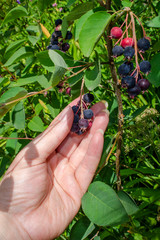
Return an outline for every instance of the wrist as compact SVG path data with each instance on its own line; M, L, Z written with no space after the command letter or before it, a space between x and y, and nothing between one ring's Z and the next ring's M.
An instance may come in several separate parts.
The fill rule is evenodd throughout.
M15 239L20 240L31 240L31 239L27 233L21 226L16 219L16 217L10 215L10 214L2 212L0 212L0 239L3 240L11 240Z

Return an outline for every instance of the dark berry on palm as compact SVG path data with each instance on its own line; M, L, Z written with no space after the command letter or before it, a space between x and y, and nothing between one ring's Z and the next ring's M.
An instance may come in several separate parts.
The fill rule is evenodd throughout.
M63 43L62 45L62 49L64 52L68 51L68 50L70 47L71 46L67 43Z
M78 135L82 135L85 131L84 131L81 129L75 133Z
M79 131L79 127L77 123L73 123L71 128L71 132L78 132Z
M138 84L142 91L144 91L148 89L150 85L150 82L146 79L140 79L138 82Z
M64 38L70 40L72 37L72 33L69 31L67 31L66 38Z
M87 119L91 119L93 116L93 111L90 109L86 109L82 112L84 113L84 118Z
M134 88L127 89L128 95L129 93L130 98L133 98L137 96L141 91L141 89L138 84L133 87Z
M61 19L57 19L56 21L55 19L55 25L57 26L61 24L62 24L62 20Z
M94 99L94 98L93 94L89 93L85 94L83 97L83 101L86 103L91 103Z
M134 56L135 52L134 48L129 46L130 47L126 47L124 50L124 51L123 55L128 59L130 59Z
M139 68L140 66L140 71L147 74L148 73L149 73L151 69L151 65L149 61L142 61L141 63L140 61Z
M89 123L87 119L80 119L78 123L78 126L83 129L87 129L89 125Z
M74 118L73 123L78 123L79 119L79 115L78 114L74 114Z
M135 78L132 76L125 76L127 77L123 77L121 83L122 87L125 88L133 88L135 85Z
M73 113L75 114L79 112L79 106L73 105L75 106L72 106Z
M124 51L122 47L117 45L112 49L113 57L117 57L123 54L123 50Z
M128 64L124 63L120 65L118 69L119 74L123 76L125 76L129 74L130 70L130 66Z
M122 36L123 32L121 28L117 27L113 27L111 30L110 34L111 38L118 39Z
M142 38L138 40L137 45L140 51L141 50L143 52L144 52L150 48L150 41L149 40L145 38Z

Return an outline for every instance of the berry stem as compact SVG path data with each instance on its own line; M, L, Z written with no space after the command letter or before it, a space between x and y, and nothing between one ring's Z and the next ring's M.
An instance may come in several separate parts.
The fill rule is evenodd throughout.
M80 94L80 105L81 115L81 119L84 118L83 109L83 102L82 98L84 86L84 81L85 83L84 79L84 77L82 80Z
M128 12L126 15L126 30L127 28L126 34L127 39L128 37L128 30L127 26L128 18Z
M144 61L143 55L142 55L140 51L138 51L139 54L143 61Z
M135 27L135 23L133 15L133 12L130 12L131 19L132 25L133 39L134 42L135 56L136 67L137 71L136 76L136 80L137 82L139 71L140 73L140 70L138 62L138 54L137 43L136 34Z

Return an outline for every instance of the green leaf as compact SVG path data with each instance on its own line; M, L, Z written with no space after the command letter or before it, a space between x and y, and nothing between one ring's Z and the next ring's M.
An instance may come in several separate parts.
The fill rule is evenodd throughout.
M90 16L94 13L93 10L91 10L89 11L76 21L75 36L75 37L76 42L79 38L79 35L83 25L89 16Z
M153 27L158 28L160 27L160 13L159 16L156 17L151 20L152 21L147 22L147 26L149 27Z
M21 6L18 6L9 11L5 18L3 22L3 24L5 24L9 22L11 22L18 18L23 17L28 15L28 13L26 9L27 8L25 8Z
M49 51L49 56L51 60L55 65L56 66L63 68L67 68L67 65L62 56L57 52L53 50L49 50L48 53Z
M25 114L24 107L22 102L19 102L14 108L12 114L12 120L13 124L16 129L24 129L25 127Z
M92 9L93 7L93 2L88 2L86 3L78 4L69 14L67 17L66 15L67 21L72 21L78 19L88 11Z
M77 221L74 225L71 230L70 239L71 240L82 240L86 238L95 228L94 224L87 218L86 217L82 217L81 219Z
M17 61L18 61L27 57L29 57L33 56L33 49L30 47L23 47L19 49L18 49L8 60L4 65L4 66L8 66L12 64Z
M123 7L129 7L129 9L132 5L132 2L129 1L131 0L123 0L122 3Z
M23 88L19 87L15 87L13 88L12 88L7 91L1 96L0 101L1 105L0 103L0 118L4 116L8 111L20 101L19 99L23 97L27 94L27 91ZM18 100L10 104L6 105L6 103L8 103L12 101L15 101L13 100Z
M18 136L17 132L12 132L9 137L10 138L14 138L12 139L8 139L6 143L6 148L7 152L11 154L13 156L15 154L17 143L18 142L17 139L13 139L15 138L19 137Z
M128 215L132 215L136 213L139 209L137 205L136 205L134 201L127 193L123 191L119 191L117 194L120 200L126 211Z
M61 79L62 81L62 78L66 71L67 70L63 68L58 66L55 66L55 70L53 74L52 75L50 81L51 79L52 85L53 87L57 85L58 84Z
M93 14L87 19L83 25L82 29L79 35L79 41L80 47L84 55L84 56L89 57L95 45L96 44L103 33L108 24L111 19L111 15L103 11L101 11Z
M37 5L39 9L39 10L43 12L48 6L48 5L53 3L53 1L49 0L38 0Z
M155 87L159 87L160 85L160 68L158 64L157 64L160 60L160 53L159 53L155 55L154 55L151 61L151 71L148 76L148 79L152 85L153 84Z
M114 190L109 186L102 182L97 181L91 184L88 189L88 192L83 196L82 201L82 207L84 212L89 219L94 223L101 226L106 226L110 225L115 226L124 222L128 221L128 217L127 213L125 209L121 203Z
M68 82L70 86L72 86L76 84L78 82L83 78L84 74L83 72L80 73L68 79Z
M97 56L97 60L95 66L92 70L88 69L86 71L84 76L85 82L85 84L89 91L92 91L100 84L101 80L101 69L100 62Z
M68 0L67 5L68 9L75 1L76 3L76 0Z
M38 132L43 132L45 130L44 125L44 124L39 116L34 116L36 117L33 117L31 121L28 123L28 128L33 131Z
M53 62L50 58L49 55L49 51L44 51L37 53L37 57L39 61L42 65L47 71L52 72L54 71L54 67L55 67Z
M18 40L11 43L7 48L5 52L5 56L4 54L5 59L9 58L15 51L21 47L21 45L25 42L25 38L24 40Z
M21 78L17 80L17 82L12 83L11 82L10 87L15 87L22 86L34 83L34 82L38 82L43 88L47 88L47 87L51 86L48 81L46 77L43 75L35 75L37 76L33 76L25 78Z

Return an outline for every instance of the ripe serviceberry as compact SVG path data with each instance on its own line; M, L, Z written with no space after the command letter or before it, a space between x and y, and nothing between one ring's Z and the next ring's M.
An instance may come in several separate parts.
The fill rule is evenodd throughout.
M62 51L67 52L65 51L69 51L68 50L70 47L71 46L67 43L63 43L62 46Z
M140 61L139 68L140 66L140 71L147 74L149 73L151 69L151 65L149 61L142 61L141 63Z
M138 82L138 84L142 91L144 91L148 89L150 85L150 82L146 79L140 79Z
M129 47L133 47L134 46L134 42L132 38L124 38L121 43L121 46L124 48Z
M74 118L73 123L78 123L79 119L79 115L78 114L74 114Z
M133 87L134 88L127 89L128 95L129 93L130 98L133 98L137 96L141 91L141 89L138 84Z
M150 41L149 40L145 38L142 38L138 40L137 45L140 51L141 50L143 52L144 52L150 48Z
M130 47L126 47L124 50L124 53L123 54L126 58L130 60L133 56L134 56L135 52L134 48L129 46Z
M93 94L89 93L85 94L83 97L83 101L86 103L91 103L94 99L94 98Z
M90 109L85 109L83 112L84 115L84 119L91 119L93 116L93 111Z
M80 129L77 123L73 123L71 128L71 132L78 132Z
M79 120L78 123L79 128L86 129L88 128L89 124L88 120L87 119L83 119L83 118Z
M72 107L73 113L75 114L79 114L80 110L79 112L79 106L75 105L73 106Z
M118 69L118 71L121 76L125 76L128 75L131 70L131 68L129 64L125 63L124 63L120 65Z
M135 78L132 76L125 76L127 77L123 77L121 83L122 87L125 88L129 88L127 89L132 88L135 86Z
M111 38L118 39L122 36L123 32L121 28L117 27L113 27L111 30L110 35Z
M65 39L70 40L72 37L72 33L69 31L68 30L65 38Z
M56 28L57 26L62 24L62 20L61 19L57 19L56 21L55 19L55 22Z
M113 56L113 57L117 57L123 54L124 50L121 46L116 45L112 50Z

